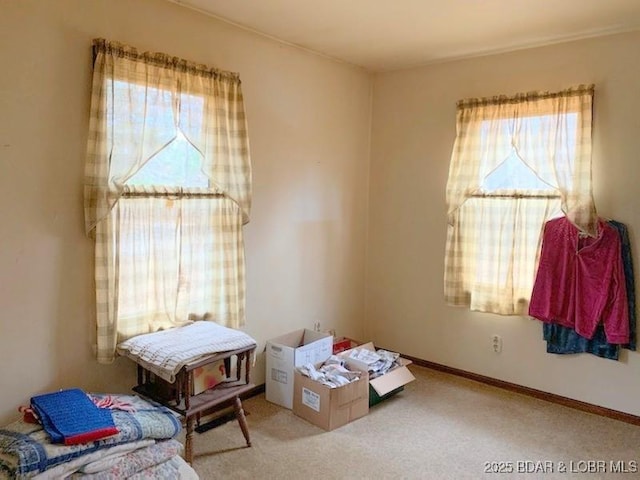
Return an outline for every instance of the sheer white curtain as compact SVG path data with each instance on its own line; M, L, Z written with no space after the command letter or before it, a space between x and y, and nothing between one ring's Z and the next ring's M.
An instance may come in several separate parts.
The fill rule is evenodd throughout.
M469 307L474 310L510 315L526 315L533 281L542 227L547 220L563 213L586 234L595 235L596 217L591 184L591 130L593 85L577 87L554 93L540 92L459 101L457 107L457 133L451 159L447 188L448 230L445 258L445 299L449 304Z
M94 65L90 125L85 174L85 217L87 234L95 235L98 361L112 362L117 343L132 336L178 325L193 319L205 318L230 327L238 327L244 323L245 282L242 225L248 222L251 203L251 171L248 136L240 81L237 74L221 71L159 53L141 53L132 47L100 39L94 41Z

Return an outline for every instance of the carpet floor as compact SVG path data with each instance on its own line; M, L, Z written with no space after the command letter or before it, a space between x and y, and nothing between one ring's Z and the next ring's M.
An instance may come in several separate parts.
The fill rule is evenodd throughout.
M244 401L253 447L247 448L237 421L232 421L201 434L194 434L194 468L202 479L432 479L436 480L493 478L558 479L607 479L611 478L640 479L640 427L569 408L433 370L412 365L410 368L416 377L402 392L371 408L369 415L328 433L294 415L292 411L267 402L262 394Z

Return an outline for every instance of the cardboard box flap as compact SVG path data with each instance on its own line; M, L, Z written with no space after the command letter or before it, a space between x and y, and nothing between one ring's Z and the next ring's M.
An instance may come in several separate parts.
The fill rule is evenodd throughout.
M326 338L327 336L331 336L333 341L333 335L329 335L327 332L322 332L306 329L304 329L302 338L300 343L298 346L306 345L312 342Z
M367 343L363 344L356 347L354 348L359 349L366 349L368 350L375 351L375 347L372 341ZM351 350L347 350L345 353L350 351Z
M268 355L278 359L285 358L287 354L290 350L289 349L297 347L302 344L304 337L304 330L297 330L270 340L265 344L265 351Z
M324 337L317 340L312 340L295 349L294 363L294 367L300 367L309 364L321 364L331 356L332 352L332 336Z
M325 332L317 332L307 329L300 329L268 340L265 347L266 355L265 398L269 401L288 408L292 408L294 388L294 372L296 367L309 363L323 362L332 354L333 336Z
M371 380L369 382L378 395L382 396L416 379L411 372L405 367L413 362L400 356L398 361L402 366L396 368L388 372L381 376ZM367 365L361 362L348 357L352 349L338 354L345 358L350 369L363 371L367 371ZM368 342L355 348L360 349L364 349L372 351L376 350L372 342Z
M402 366L392 370L381 376L369 381L369 383L380 397L416 379L406 366Z
M400 356L398 360L402 366L406 366L412 364L412 361L408 359L401 357Z
M372 351L376 351L375 345L371 342L366 343L347 350L338 353L338 355L347 358L351 351L355 349L364 349ZM410 360L399 356L398 361L404 366L411 364L413 362Z

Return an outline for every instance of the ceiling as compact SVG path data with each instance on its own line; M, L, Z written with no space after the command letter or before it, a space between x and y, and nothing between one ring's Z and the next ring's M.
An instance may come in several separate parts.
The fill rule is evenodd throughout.
M198 10L251 31L372 71L389 71L460 58L489 54L608 34L640 29L640 0L169 0L175 3Z

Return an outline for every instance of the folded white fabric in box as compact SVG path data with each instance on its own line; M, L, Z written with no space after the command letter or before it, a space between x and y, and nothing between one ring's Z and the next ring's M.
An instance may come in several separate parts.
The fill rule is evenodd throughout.
M313 380L319 382L332 388L336 388L347 384L357 380L360 378L360 373L351 371L345 368L342 364L342 360L332 361L333 356L328 360L318 369L315 368L313 364L307 364L299 368L299 370L303 375L307 376Z
M374 351L366 349L357 349L357 348L350 351L349 358L359 361L367 365L370 376L370 379L383 375L393 368L400 365L398 362L399 354L380 349L374 352Z

